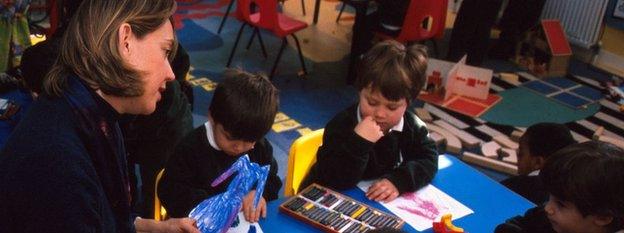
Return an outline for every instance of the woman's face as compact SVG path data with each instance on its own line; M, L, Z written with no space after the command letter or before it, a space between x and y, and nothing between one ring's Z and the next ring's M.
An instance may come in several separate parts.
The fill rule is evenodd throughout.
M157 101L161 100L161 93L166 89L166 82L174 80L174 75L168 58L171 51L175 45L173 28L170 21L166 20L158 29L146 35L142 38L136 38L133 33L128 42L128 61L131 67L139 71L142 81L143 95L135 97L130 97L128 101L128 113L137 114L150 114L155 111Z

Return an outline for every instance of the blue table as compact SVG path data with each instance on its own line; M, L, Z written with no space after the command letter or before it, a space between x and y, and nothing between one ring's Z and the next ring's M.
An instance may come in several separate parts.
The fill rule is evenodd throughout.
M496 226L511 217L524 214L526 210L534 206L531 202L518 195L454 157L449 155L441 155L439 164L441 168L431 184L435 186L474 211L474 213L453 221L454 224L472 233L493 232ZM287 232L291 233L308 232L319 232L319 230L279 211L278 206L288 199L286 197L268 203L267 219L261 219L260 224L264 232ZM352 198L379 209L388 211L381 204L365 199L364 192L357 188L342 192ZM409 232L418 232L406 223L403 230ZM423 232L434 232L429 229Z

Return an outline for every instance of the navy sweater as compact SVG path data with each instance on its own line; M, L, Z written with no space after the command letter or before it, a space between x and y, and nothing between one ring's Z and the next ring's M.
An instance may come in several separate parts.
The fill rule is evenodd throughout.
M83 135L76 125L76 117L67 102L63 98L51 99L41 98L36 101L10 137L4 149L0 154L0 232L133 232L131 216L115 214L128 207L121 205L122 201L107 199L102 183L110 181L116 171L102 171L98 173L84 143ZM111 117L115 114L110 106L105 106L111 114L103 117ZM103 100L99 99L98 104L102 105Z
M384 136L375 143L370 142L355 133L354 129L357 124L357 105L354 105L335 116L326 126L322 144L317 153L317 160L302 183L302 189L313 183L317 183L328 187L341 190L355 187L359 181L372 179L385 178L394 184L400 193L413 192L430 183L437 171L437 163L438 155L436 145L429 137L425 124L412 113L407 110L404 115L404 124L402 132L392 132Z
M158 187L158 195L168 213L172 217L186 217L192 209L202 201L215 195L225 192L234 175L215 187L211 187L211 183L232 165L239 157L229 155L212 147L208 141L205 127L201 126L189 133L176 148L174 153L168 162ZM278 168L277 162L273 157L272 146L265 138L261 138L250 151L246 152L249 156L251 162L255 162L262 166L267 165L271 166L266 182L263 196L267 202L272 200L277 199L279 190L282 184L277 174Z

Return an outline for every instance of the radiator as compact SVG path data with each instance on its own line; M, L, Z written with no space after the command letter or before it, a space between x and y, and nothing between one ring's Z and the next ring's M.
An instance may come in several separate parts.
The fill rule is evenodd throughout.
M609 0L547 0L541 15L542 19L558 19L562 24L568 38L569 42L575 45L586 48L590 48L598 43L603 23L603 20L607 5Z

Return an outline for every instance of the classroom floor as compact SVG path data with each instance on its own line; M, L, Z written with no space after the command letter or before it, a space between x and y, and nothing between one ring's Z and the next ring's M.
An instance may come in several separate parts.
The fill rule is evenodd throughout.
M284 178L290 145L299 136L309 131L322 128L331 117L356 101L356 91L345 82L353 21L353 10L349 6L337 24L336 20L341 4L338 0L322 0L318 25L311 25L315 0L305 0L307 14L303 17L300 0L289 0L282 7L284 12L291 17L307 22L310 26L298 33L309 74L304 77L298 76L300 66L294 41L289 41L289 45L284 53L273 81L280 91L280 114L273 128L267 137L274 147L274 153L279 165L279 176ZM479 118L472 118L430 105L424 106L434 113L434 119L453 118L466 124L466 131L484 141L492 140L492 131L509 135L513 130L526 127L534 123L546 121L565 123L572 129L576 138L583 140L589 139L598 126L604 126L608 135L621 139L624 134L624 116L614 109L615 105L599 96L596 101L581 108L573 108L534 87L542 84L532 76L507 61L488 60L482 65L497 72L520 72L520 83L509 83L494 77L491 92L499 94L504 99ZM198 126L205 122L214 84L219 82L240 24L234 17L228 17L223 31L218 35L217 29L230 0L204 0L197 3L179 3L175 19L178 38L191 57L192 70L189 78L195 85L194 125ZM245 30L231 66L249 71L268 73L274 61L281 41L267 32L261 32L268 51L268 60L263 57L257 41L246 51L245 46L252 30ZM600 94L598 81L608 79L608 75L593 70L586 64L573 59L569 71L570 75L560 78L570 81L574 85ZM507 176L487 169L477 168L497 181ZM443 41L439 42L441 54L445 54L448 42L449 28ZM454 20L451 12L448 22ZM414 103L419 107L423 103Z

